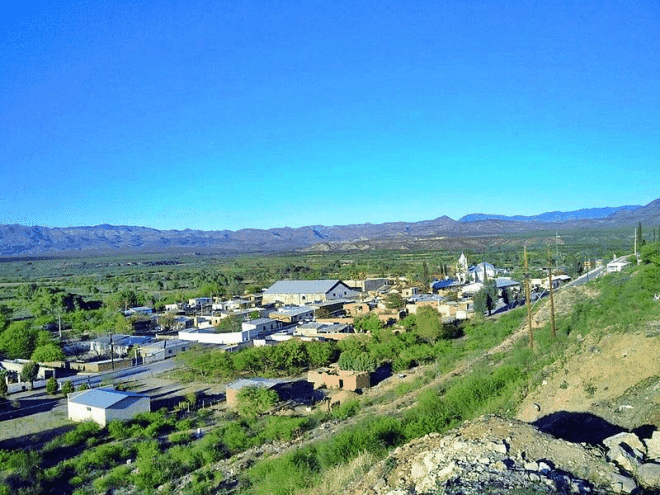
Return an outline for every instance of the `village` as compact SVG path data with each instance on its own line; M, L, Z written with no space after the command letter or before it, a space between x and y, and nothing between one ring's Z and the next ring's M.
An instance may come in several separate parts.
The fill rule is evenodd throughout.
M280 280L258 294L245 294L227 299L216 297L199 297L166 305L163 312L156 313L147 306L124 309L124 314L132 323L132 334L112 334L87 341L73 342L63 347L68 358L64 361L38 363L38 372L29 387L46 387L48 380L57 382L58 391L73 392L68 395L68 418L75 421L95 420L102 425L113 419L127 419L150 408L149 397L113 389L111 380L168 360L192 348L231 352L251 347L272 346L294 339L302 341L340 341L356 334L355 321L367 315L375 315L382 324L398 333L406 330L400 323L406 316L416 314L419 308L428 307L436 311L443 324L456 324L474 317L475 312L485 308L475 308L475 296L488 285L496 292L485 314L505 312L525 302L521 283L511 278L506 271L484 262L469 267L466 255L461 254L455 268L455 276L433 281L426 287L413 286L405 277L352 280ZM376 381L369 372L342 369L336 363L329 367L309 370L306 380L310 387L305 394L305 405L322 400L339 403L325 395L310 392L319 388L337 391L360 392ZM245 377L226 385L224 398L229 408L235 406L237 393L244 387L286 388L287 380L272 380L256 377ZM19 359L2 361L9 393L25 391L29 386L21 379L23 368L30 362ZM547 277L530 279L532 302L547 294L551 283L554 290L572 280L566 274L556 273ZM607 271L619 271L621 266L608 266ZM103 390L93 389L104 385Z

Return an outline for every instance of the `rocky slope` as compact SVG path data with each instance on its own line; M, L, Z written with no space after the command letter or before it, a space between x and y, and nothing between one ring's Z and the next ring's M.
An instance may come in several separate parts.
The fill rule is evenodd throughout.
M467 423L445 435L431 434L397 449L345 493L352 495L419 495L423 494L472 495L510 493L535 493L540 494L629 493L660 489L660 435L657 431L650 439L642 440L634 434L624 433L605 439L602 447L574 443L554 437L525 422L489 416Z

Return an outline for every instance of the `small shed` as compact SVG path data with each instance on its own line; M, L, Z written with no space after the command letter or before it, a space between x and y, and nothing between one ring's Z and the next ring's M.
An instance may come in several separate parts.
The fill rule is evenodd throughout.
M150 412L150 398L145 395L111 389L92 389L84 391L75 392L68 395L68 418L74 422L93 421L104 427L110 422L116 420L130 420L136 415L143 412Z

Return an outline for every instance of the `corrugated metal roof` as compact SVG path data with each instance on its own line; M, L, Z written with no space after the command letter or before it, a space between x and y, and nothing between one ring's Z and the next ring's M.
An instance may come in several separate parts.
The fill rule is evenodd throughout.
M112 389L91 389L79 393L70 398L68 402L72 402L88 406L106 409L111 408L118 408L118 404L127 399L131 399L131 402L119 407L120 408L147 396L123 391L119 391Z
M505 277L495 278L495 283L497 288L503 288L516 286L520 286L520 283L510 278Z
M265 387L269 388L274 386L280 383L285 383L281 380L262 378L248 378L244 379L240 379L227 385L226 384L226 389L239 390L245 387L250 386L254 386Z
M338 280L290 280L278 281L263 292L267 294L323 294L327 293L339 283L344 283L337 279Z

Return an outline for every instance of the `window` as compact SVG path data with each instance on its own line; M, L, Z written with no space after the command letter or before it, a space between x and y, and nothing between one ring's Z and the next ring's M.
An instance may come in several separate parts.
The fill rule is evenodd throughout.
M86 410L91 412L92 409L89 405L88 407L87 405Z

